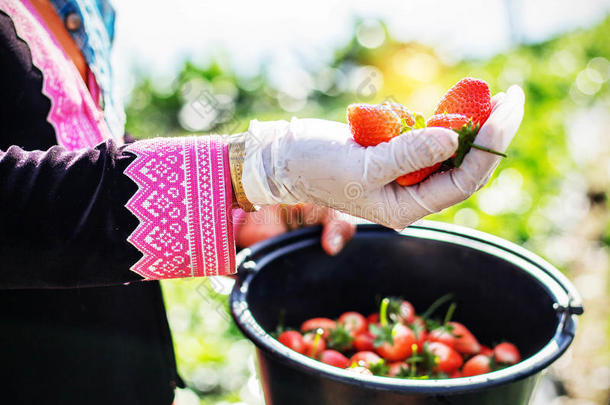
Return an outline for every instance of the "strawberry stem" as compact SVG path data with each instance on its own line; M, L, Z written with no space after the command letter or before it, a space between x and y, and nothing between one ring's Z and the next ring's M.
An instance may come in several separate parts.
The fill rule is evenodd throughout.
M433 302L430 306L421 316L421 318L426 319L430 317L439 307L453 298L453 293L449 293L442 296Z
M506 158L507 156L505 153L499 152L486 147L482 146L472 143L471 146L473 148L490 153Z
M450 321L457 306L455 302L453 302L449 307L444 319L443 324L444 325L446 325Z
M384 327L388 324L387 319L387 310L390 303L390 299L386 297L381 301L379 317L381 326Z
M473 148L507 158L506 154L491 149L474 143L476 137L479 131L479 124L473 124L472 119L461 128L457 130L453 130L458 134L458 147L454 158L453 159L453 167L459 167L461 164L466 154Z
M324 330L322 328L318 328L315 333L316 333L312 346L312 355L314 355L315 357L322 335L324 334Z

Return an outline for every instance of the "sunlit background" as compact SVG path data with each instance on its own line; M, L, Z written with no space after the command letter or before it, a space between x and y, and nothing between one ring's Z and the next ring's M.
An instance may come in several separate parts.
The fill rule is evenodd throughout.
M344 121L345 105L354 102L377 102L390 98L428 116L445 90L465 75L485 79L496 93L515 83L524 87L527 99L524 123L510 149L510 158L502 162L490 184L466 202L433 217L489 232L527 247L555 264L570 277L584 297L586 309L575 344L551 369L536 405L608 405L610 400L610 279L609 272L610 218L607 199L610 181L610 0L466 1L350 1L327 0L254 2L177 0L173 2L151 0L145 2L114 2L119 17L114 61L127 106L127 130L139 138L213 132L228 133L246 130L250 118L271 119L309 116ZM231 283L177 280L163 283L180 371L189 388L179 392L178 405L215 404L262 404L251 347L235 328L226 313L226 297Z

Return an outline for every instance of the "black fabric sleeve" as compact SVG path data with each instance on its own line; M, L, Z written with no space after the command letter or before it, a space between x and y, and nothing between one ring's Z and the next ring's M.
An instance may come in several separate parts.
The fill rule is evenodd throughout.
M139 222L124 206L138 187L122 172L134 158L132 154L125 152L112 141L108 140L94 148L70 152L59 146L52 147L46 151L26 151L14 145L0 152L0 288L55 288L119 284L142 279L129 269L142 255L126 240Z

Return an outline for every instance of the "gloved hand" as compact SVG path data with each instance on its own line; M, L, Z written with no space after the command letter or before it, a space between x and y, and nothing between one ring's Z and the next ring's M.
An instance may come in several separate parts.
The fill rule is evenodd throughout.
M436 174L419 184L407 187L400 186L393 181L399 176L445 160L453 155L457 147L457 133L441 128L428 128L412 131L406 136L399 136L373 147L364 148L353 141L348 125L324 120L294 118L290 123L283 121L263 122L253 121L246 136L242 181L246 197L255 205L310 203L327 206L398 230L429 214L441 210L465 199L485 184L499 162L499 156L473 149L469 152L460 167L443 173ZM515 134L523 116L524 94L518 86L512 86L506 94L495 95L492 113L475 140L477 144L499 151L505 151Z

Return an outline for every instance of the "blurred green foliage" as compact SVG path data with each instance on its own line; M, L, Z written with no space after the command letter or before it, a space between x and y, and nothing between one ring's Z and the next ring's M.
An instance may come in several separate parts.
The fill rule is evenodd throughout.
M226 133L244 131L250 119L288 119L292 116L325 118L344 121L345 107L351 102L378 102L389 97L428 115L443 92L465 75L486 79L494 93L504 90L511 84L520 84L526 92L525 116L518 134L509 150L509 158L502 161L490 184L470 199L430 218L474 227L524 245L549 259L560 266L564 264L561 255L554 256L547 242L557 234L575 209L587 209L596 204L605 206L609 175L595 177L592 172L610 169L593 166L586 158L587 152L577 153L581 142L587 142L588 118L610 112L610 18L595 27L567 34L542 43L522 45L487 60L467 60L452 64L445 62L433 50L416 43L400 43L389 38L377 49L364 48L355 37L342 49L337 50L334 60L324 69L301 72L295 88L278 88L263 66L258 77L239 78L227 67L214 62L205 68L186 63L174 82L159 89L150 79L144 78L134 89L127 111L127 130L137 137L184 135L190 131ZM250 351L239 347L241 336L231 322L218 314L226 310L226 296L204 287L206 280L164 282L164 288L181 372L191 388L204 396L201 403L214 403L221 400L238 401L247 377L246 357ZM242 373L236 384L223 384L221 379L230 372ZM600 243L610 243L609 226ZM220 377L209 377L210 369L219 370ZM236 361L242 361L242 368L233 366ZM207 379L214 384L195 383Z

